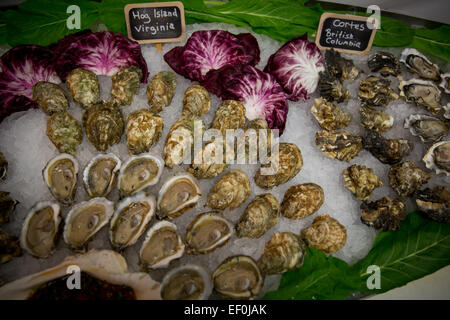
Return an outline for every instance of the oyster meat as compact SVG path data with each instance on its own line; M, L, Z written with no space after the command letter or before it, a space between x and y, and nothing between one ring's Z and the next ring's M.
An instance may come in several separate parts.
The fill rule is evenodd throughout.
M181 257L184 253L185 247L177 233L177 226L169 221L161 221L154 224L147 233L139 253L141 264L147 269L167 268L171 262Z
M159 116L145 109L140 109L129 114L126 119L126 143L129 153L133 155L148 152L151 146L155 145L158 141L161 135L163 128L163 119Z
M364 107L364 106L360 108L360 116L361 126L367 129L375 131L379 133L383 133L392 127L394 123L394 120L392 116L382 110L377 110L370 107Z
M401 81L399 85L400 94L407 102L414 103L418 106L423 106L429 111L434 114L438 114L441 110L440 100L441 96L441 92L437 86L430 81L426 81L418 79L412 79L408 81Z
M393 90L390 85L391 81L390 80L377 77L373 76L370 76L360 82L358 95L361 101L362 106L377 107L383 107L387 106L389 102L398 99L399 97Z
M221 137L214 138L207 142L205 144L194 156L194 160L187 170L189 172L199 179L213 178L219 175L227 169L230 162L234 160L234 149Z
M6 179L7 176L8 162L4 156L3 153L0 152L0 181Z
M355 80L359 76L362 71L354 65L353 61L342 57L341 54L333 49L330 49L325 51L325 58L327 69L331 76L335 77L341 80L341 81L346 80Z
M207 197L206 205L211 208L222 210L229 209L231 210L239 207L247 200L251 193L250 186L250 182L246 174L242 170L234 169L236 170L231 170L221 177L219 181L212 187Z
M444 91L446 94L450 94L450 73L446 73L442 75L442 80L439 85Z
M307 250L307 246L300 236L290 232L283 232L281 233L275 233L265 245L264 252L258 261L258 265L261 271L266 275L275 274L280 274L301 267Z
M206 300L211 295L213 287L211 276L205 268L199 265L191 264L187 264L180 267L173 269L166 274L161 283L161 295L163 300Z
M193 115L199 117L209 111L211 102L209 93L203 86L199 85L192 85L185 91L183 99L183 103L182 114L185 115Z
M424 213L429 219L439 222L446 223L450 223L450 186L440 186L435 187L431 189L427 188L425 190L421 190L416 193L415 201L420 211Z
M104 152L111 146L117 143L119 143L124 132L124 121L122 113L119 107L111 102L102 101L102 102L93 105L84 113L82 121L85 129L88 140L93 144L98 151Z
M411 133L415 136L419 136L422 142L434 142L440 140L448 134L450 127L448 123L439 119L435 117L430 116L421 114L413 114L406 118L404 124L404 128L409 129Z
M158 217L162 219L167 218L171 219L180 216L186 211L194 207L201 197L201 188L196 178L187 172L181 172L169 177L160 188L157 203Z
M98 197L107 197L111 191L115 183L117 174L121 166L121 161L115 154L110 153L108 154L100 154L91 159L83 172L83 182L86 191L91 198Z
M374 170L363 165L352 165L343 171L344 184L346 188L350 190L355 196L359 200L369 200L375 188L381 187L383 185L380 179L373 171Z
M314 183L305 183L303 184L295 185L290 187L286 192L283 198L281 205L281 213L285 218L294 219L301 219L306 217L312 214L318 210L322 205L324 201L324 192L322 188L318 185Z
M433 170L438 174L443 173L447 176L450 174L450 141L441 141L443 142L438 142L432 145L427 151L425 155L422 159L428 169Z
M14 212L15 208L18 203L18 201L12 199L9 192L4 191L0 191L0 225L8 222L9 220L9 216Z
M234 225L221 216L219 212L213 211L200 214L188 225L185 236L186 252L189 254L205 254L213 251L227 243L228 241L234 233Z
M61 219L60 214L60 207L57 203L46 201L42 202L39 202L32 207L23 225L20 238L21 246L25 249L32 255L39 258L46 258L51 255L55 247L55 242L58 234L58 230Z
M238 222L236 226L237 235L238 237L259 238L267 231L273 227L278 221L280 213L280 205L277 199L270 193L257 195L248 205Z
M75 102L79 104L82 108L87 109L92 105L98 102L100 98L100 93L99 82L97 76L91 71L80 68L76 68L71 71L68 75L66 79L66 86L69 93Z
M86 249L88 241L103 227L108 223L114 212L114 203L104 198L99 197L79 203L72 207L72 208L65 219L65 223L63 236L65 242L72 250L82 252Z
M349 91L343 87L343 85L341 81L333 76L329 72L320 71L319 74L318 89L319 87L320 96L330 102L334 101L338 102L342 102L348 99L350 95Z
M19 240L18 238L7 233L0 229L0 265L7 262L11 260L15 257L21 256L22 254L22 250L19 244Z
M363 146L361 137L346 131L336 132L330 132L325 130L321 130L316 133L315 142L324 155L332 159L343 160L348 162L349 161L358 155Z
M78 162L74 157L69 154L61 154L48 161L47 165L42 172L44 181L55 199L64 205L72 205L74 200L77 184L77 178L79 167Z
M177 77L173 72L169 71L161 71L151 78L148 84L146 93L151 112L156 114L162 111L165 107L169 106L176 91L177 83Z
M348 126L351 120L351 114L347 113L337 106L331 102L329 102L322 98L314 99L314 103L311 108L311 112L319 124L321 128L329 131L334 130L342 129Z
M363 223L376 229L381 229L384 231L395 230L399 228L402 220L407 216L404 211L405 205L399 200L393 200L388 197L384 197L373 202L363 202L360 207L361 209L361 220Z
M235 130L240 128L244 126L245 120L245 107L241 102L233 100L224 100L219 106L216 111L211 127L220 131L221 131L223 135L226 135L226 130L231 129Z
M48 115L51 115L55 113L67 111L69 106L68 101L64 93L64 91L59 85L49 82L42 81L38 81L32 88L32 93L33 99L39 106L44 113Z
M370 55L368 59L368 65L371 72L379 72L383 77L392 76L396 76L400 75L400 64L397 58L392 54L388 52L377 52Z
M264 282L264 277L255 261L251 257L243 255L238 256L233 256L226 259L220 264L214 272L212 277L215 290L227 298L236 299L251 299L257 297L261 292Z
M74 155L78 146L82 143L83 135L82 128L80 122L77 120L67 112L60 112L52 115L47 121L47 126L46 133L51 142L55 145L59 152L64 153L68 153Z
M439 81L441 77L439 67L435 64L434 64L426 57L421 53L415 49L409 48L405 48L401 54L400 62L404 63L409 70L417 74L422 78L434 81Z
M142 77L142 70L134 65L130 67L126 67L119 70L112 77L111 96L111 100L116 104L122 106L127 105L131 105L134 96L139 90L140 80Z
M326 214L316 217L310 226L302 230L301 236L309 246L322 251L326 254L334 253L344 247L347 239L347 235L346 228L335 219Z
M364 148L367 150L381 162L385 164L395 164L401 162L403 158L410 154L413 147L413 145L409 140L405 139L387 139L382 136L374 130L370 130L364 138Z

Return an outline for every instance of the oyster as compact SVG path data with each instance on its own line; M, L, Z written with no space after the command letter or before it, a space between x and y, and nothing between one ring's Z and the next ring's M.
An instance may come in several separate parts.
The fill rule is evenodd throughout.
M0 225L8 222L9 220L9 215L13 213L15 208L18 203L18 201L12 199L10 196L9 192L1 191L0 192Z
M405 161L405 162L397 164L393 166L389 169L389 182L392 189L396 191L399 196L411 196L415 191L420 189L431 178L432 174L417 167L414 162L410 161Z
M185 247L177 233L177 226L171 222L165 221L161 221L154 224L147 233L139 253L141 262L145 268L150 269L167 268L172 261L180 258L184 253Z
M19 244L19 240L18 238L7 233L0 229L0 265L7 262L11 260L15 257L21 256L23 254L21 248Z
M403 158L410 154L413 146L409 140L405 139L387 139L382 136L374 130L370 130L364 138L364 148L369 151L373 155L381 162L385 164L395 164L401 162Z
M163 119L159 116L155 115L151 112L145 109L140 109L129 114L126 119L126 144L130 154L134 155L150 151L150 147L157 143L161 135L163 128Z
M359 75L362 71L354 65L353 61L342 57L339 52L338 52L333 49L329 49L331 50L326 50L325 55L325 59L328 71L332 76L337 78L341 80L355 80Z
M71 71L68 75L66 79L66 86L69 93L75 102L79 104L82 108L87 109L92 105L98 102L100 98L100 93L99 82L97 76L91 71L80 68L76 68Z
M368 65L371 72L379 72L384 78L390 75L395 76L400 75L400 64L397 58L393 54L386 52L377 52L370 55L368 59Z
M64 234L64 241L73 251L83 251L86 249L88 241L104 226L108 223L114 211L114 203L104 198L94 198L88 201L81 202L74 206L72 208L65 219Z
M117 173L121 166L121 161L118 157L111 153L107 154L99 154L90 160L83 173L83 182L86 191L91 198L96 197L107 197L111 191L115 183Z
M444 118L448 119L449 121L450 119L450 103L447 103L447 105L442 106L442 107L444 111L444 115L443 113Z
M235 145L235 153L237 161L236 164L242 164L249 163L256 164L258 159L262 159L271 148L273 139L275 139L271 129L269 128L265 119L258 118L250 121L245 125L243 129L238 135L236 139L237 143Z
M64 205L70 205L73 203L76 191L78 170L79 168L78 161L72 156L68 154L61 154L48 161L47 165L43 170L43 179L55 199Z
M82 121L89 141L95 146L97 150L103 152L113 145L120 142L122 136L124 131L124 121L122 112L118 106L110 102L103 101L93 105L84 113Z
M234 160L234 150L222 137L218 137L206 142L202 149L197 152L194 156L194 160L187 170L189 172L199 179L213 178L219 175L228 168L228 163Z
M362 143L362 139L360 136L354 135L349 132L345 131L337 132L330 132L325 130L321 130L316 133L315 142L324 155L332 159L343 160L348 161L357 156L363 146Z
M157 214L159 218L168 218L172 219L181 215L186 211L194 207L201 197L201 189L197 179L187 172L180 172L168 178L160 188L158 197L157 206L158 213Z
M347 235L346 228L335 219L326 214L316 217L310 226L302 230L301 236L309 246L322 251L326 254L334 253L344 247L347 239Z
M264 277L255 261L251 257L243 255L233 256L226 259L217 267L213 274L214 289L225 297L235 299L249 299L254 298L260 294L264 283Z
M142 155L130 157L121 167L118 178L118 185L119 193L121 198L132 195L148 187L156 184L159 180L164 166L164 162L160 157L147 154L142 154Z
M52 115L47 121L47 126L46 133L51 142L55 145L59 152L64 153L68 153L74 155L77 147L81 144L83 138L83 134L82 129L80 122L68 113L66 112L60 112Z
M221 179L213 186L208 195L206 205L214 209L224 210L228 208L231 210L239 207L247 200L251 193L250 186L250 182L246 174L242 170L234 169L236 170L231 170L221 177Z
M244 125L245 121L245 107L241 102L233 100L224 100L219 106L216 111L211 127L220 131L225 135L227 129L233 129L235 130L240 128Z
M427 188L425 190L421 190L416 193L415 198L416 203L420 211L424 213L429 219L439 222L446 223L450 223L450 187L446 186L437 186L431 189Z
M124 199L118 203L110 223L109 237L112 246L120 251L129 246L133 245L143 233L154 215L155 214L156 200L153 195L148 195L143 192Z
M348 99L350 95L349 91L343 87L343 85L340 80L331 75L327 72L321 71L319 74L319 78L318 85L320 96L330 102L334 101L338 102L342 102Z
M450 73L447 73L442 75L442 80L439 85L442 88L446 94L450 94Z
M422 160L427 168L431 170L435 170L436 174L444 173L447 177L450 173L450 141L441 141L443 142L438 142L432 145L427 151L425 155Z
M203 86L199 85L192 85L185 91L183 99L183 104L182 115L193 115L199 117L204 114L208 112L210 108L210 97L209 93Z
M173 269L166 274L162 281L161 291L161 295L164 300L206 300L212 292L213 285L212 283L211 276L205 268L199 265L191 264L187 264L180 267Z
M399 97L393 90L390 85L391 81L387 79L384 79L373 76L370 76L360 82L358 95L361 101L362 106L377 107L383 107L387 106L389 102L398 99Z
M409 48L405 48L401 54L400 61L405 64L408 69L412 72L416 73L422 78L431 80L435 81L439 81L441 77L439 67L435 64L434 64L426 57L421 53L415 49Z
M374 189L383 185L380 179L373 171L374 170L363 165L352 165L343 171L343 176L345 183L345 187L351 191L355 195L358 200L369 200L372 194Z
M278 153L276 147L272 151L268 157L269 161L261 165L254 178L256 185L262 188L267 189L286 183L297 175L303 166L303 158L300 149L294 143L279 143L278 148ZM267 170L272 172L275 168L275 174L268 174Z
M67 111L69 106L68 101L64 93L64 91L59 85L52 83L43 81L39 81L33 86L32 91L33 99L39 106L44 113L48 115L51 115L55 113Z
M148 103L150 107L150 111L156 114L160 112L172 102L172 99L176 91L177 81L177 77L173 72L169 71L161 71L151 78L148 84L146 93L147 95Z
M294 219L301 219L306 217L312 214L318 210L322 205L324 201L324 193L322 187L314 183L306 183L302 184L296 185L290 187L286 192L283 198L281 205L281 213L285 218Z
M399 229L401 222L406 216L404 212L405 206L400 200L393 200L388 197L383 197L374 202L363 202L360 207L361 209L361 221L365 224L372 227L386 231Z
M207 212L199 215L187 226L185 238L186 250L188 254L205 254L213 251L219 247L224 245L230 239L234 232L233 229L233 225L219 214L219 212L211 211L213 212Z
M3 153L0 152L0 181L6 179L8 166L8 162L4 156Z
M441 92L438 87L431 82L418 79L412 79L408 81L401 81L399 85L400 94L406 101L411 103L414 102L418 106L423 106L429 111L434 114L438 114L441 109L440 100L441 96Z
M442 138L446 136L450 129L450 127L448 123L437 118L431 116L419 114L414 114L406 118L404 124L404 128L409 128L410 132L415 136L419 136L422 142L433 142L441 140Z
M116 104L121 106L126 105L131 105L134 96L139 90L140 80L142 77L142 70L134 65L130 67L126 67L119 70L112 77L111 96L111 100Z
M55 247L55 242L58 234L58 230L61 219L60 214L60 207L57 203L46 201L42 202L39 202L32 207L24 223L21 233L21 239L20 237L21 246L25 249L32 255L39 258L46 258L51 255Z
M270 193L257 195L248 205L238 222L236 226L237 236L240 237L259 238L267 231L274 226L278 221L280 213L280 205L277 199Z
M283 232L281 233L275 233L265 245L264 252L258 261L258 265L261 271L266 275L275 274L279 274L301 267L307 250L307 246L300 236L290 232Z
M370 107L364 107L364 106L360 108L360 115L361 125L365 128L370 130L374 130L379 133L383 133L389 129L393 127L394 120L392 116L381 110L376 110Z
M314 99L314 104L311 108L311 112L322 128L329 131L334 130L342 129L346 127L350 123L351 119L351 114L344 111L333 103L329 102L322 98Z

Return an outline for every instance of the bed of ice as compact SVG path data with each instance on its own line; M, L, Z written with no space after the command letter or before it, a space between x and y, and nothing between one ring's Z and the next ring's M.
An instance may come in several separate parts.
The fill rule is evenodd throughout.
M262 253L265 244L275 232L289 231L298 233L312 222L316 216L327 213L342 223L347 229L347 242L344 248L333 255L353 264L367 254L376 236L376 231L360 222L360 203L344 186L342 171L352 164L363 164L373 169L383 182L384 186L375 190L372 201L384 196L396 197L395 193L389 186L387 174L389 166L381 163L367 151L361 151L359 155L348 163L330 159L323 155L314 142L315 132L320 129L310 111L314 99L319 95L315 92L308 101L291 102L285 131L279 140L296 143L302 152L304 164L299 174L286 184L274 188L270 191L281 202L285 191L292 185L309 182L317 183L324 189L325 202L316 213L302 220L291 220L281 217L278 223L260 239L238 238L234 237L224 246L207 255L186 255L169 267L173 268L186 263L199 263L212 272L227 256L242 254L258 259ZM11 192L12 197L20 202L7 225L1 226L5 231L18 236L29 208L37 201L54 200L43 181L41 172L47 161L59 153L45 135L47 116L38 109L13 114L0 124L0 148L9 162L8 178L0 184L0 189ZM26 253L22 256L0 266L0 280L8 282L58 264L67 256L73 254L60 237L55 253L47 259L37 259ZM425 113L424 109L407 104L402 100L395 100L384 109L394 117L394 127L385 134L389 138L406 137L414 143L414 150L406 160L413 160L424 169L421 159L427 147L402 127L405 117L413 113ZM354 116L347 130L356 134L363 134L363 129L359 124L359 103L357 92L360 80L369 74L366 55L343 55L352 59L365 73L352 83L345 83L351 94L351 99L338 105ZM162 155L163 145L170 126L181 114L183 94L187 87L194 83L178 75L178 84L176 94L170 106L160 113L164 120L164 130L158 144L151 149L152 153ZM142 51L150 70L150 77L162 70L171 69L163 60L163 54L181 43L164 44L162 52L157 51L154 45L142 45ZM174 220L183 238L187 225L198 214L207 210L204 206L206 194L219 178L199 180L204 194L197 206ZM280 47L281 43L266 36L255 34L261 50L261 61L257 67L264 68L269 56ZM224 24L187 25L187 38L196 30L213 29L224 29L233 33L248 32L251 30ZM82 169L97 152L84 135L83 143L77 150L76 156ZM138 254L144 236L136 244L126 249L124 253L130 271L139 271ZM135 110L148 107L145 84L141 84L141 89L131 105L123 107L124 116ZM258 188L250 178L252 195L239 209L225 212L225 216L233 222L237 221L245 208L255 195L268 192ZM107 228L103 228L89 244L89 249L110 249L107 233ZM107 151L116 153L123 161L128 158L124 135L120 144L115 145ZM100 76L102 99L109 99L111 77ZM211 111L202 117L207 126L211 123L216 109L220 102L219 98L212 96ZM280 276L266 277L264 292L277 289ZM182 168L170 170L166 168L159 183L146 191L156 194L165 178ZM433 175L427 186L450 183L450 179L442 175ZM76 202L88 200L79 174ZM258 165L231 165L244 170L251 179L257 169ZM70 100L70 113L80 121L83 110ZM151 276L160 281L167 270L151 271ZM399 56L401 48L384 49ZM117 202L118 195L116 190L108 197ZM391 77L393 88L397 91L398 80ZM410 211L415 208L408 199L406 210ZM404 78L408 79L413 76L402 69ZM62 208L64 218L70 208ZM448 66L441 66L444 72L448 70Z

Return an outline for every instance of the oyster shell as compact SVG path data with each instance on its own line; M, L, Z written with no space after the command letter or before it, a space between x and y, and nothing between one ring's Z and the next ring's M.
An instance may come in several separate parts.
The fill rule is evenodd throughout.
M412 149L413 145L409 140L405 139L387 139L382 136L374 130L370 130L364 138L364 148L367 150L381 162L385 164L395 164L401 162L403 158L410 154Z
M38 81L32 88L32 95L33 99L39 106L44 113L48 115L51 115L55 113L67 111L69 106L68 101L64 93L64 91L59 85L49 82L42 81Z
M61 219L60 214L60 207L57 203L46 201L42 202L39 202L31 208L22 228L20 241L22 247L28 251L32 255L39 258L46 258L51 255L55 247L55 242L58 234L58 230Z
M238 222L236 226L237 237L259 238L267 231L273 227L278 221L280 213L280 205L277 199L270 193L257 195L248 205Z
M199 117L204 114L208 112L210 108L210 97L209 93L203 86L199 85L192 85L185 91L183 99L183 104L182 115L193 115Z
M167 218L171 219L180 216L186 211L194 207L201 197L201 189L197 179L187 172L180 172L166 179L166 180L159 190L157 205L158 212L157 214L159 218Z
M18 201L12 199L9 192L4 191L0 191L0 225L8 222L9 220L9 215L13 213L15 208L18 203Z
M134 95L139 91L140 81L142 77L142 70L134 65L130 67L126 67L119 70L112 77L111 96L111 100L116 104L121 106L126 105L131 105Z
M210 273L205 268L199 265L191 264L187 264L180 267L173 269L166 274L162 280L161 295L164 300L206 300L211 295L213 286Z
M399 97L393 90L390 85L391 81L390 80L377 77L373 76L370 76L360 82L358 95L361 101L362 106L377 107L383 107L387 106L389 102L398 99Z
M422 187L422 185L426 184L430 178L431 178L432 174L417 167L414 162L410 161L405 161L405 162L396 164L389 169L389 182L392 189L396 191L399 196L411 196L414 192Z
M448 119L449 121L450 119L450 103L447 103L447 105L442 106L442 107L444 111L444 115L443 113L444 118Z
M324 155L332 159L343 160L348 162L353 158L357 156L363 146L361 137L346 131L336 132L330 132L325 130L321 130L316 133L315 142Z
M355 196L359 200L369 200L372 194L374 189L383 185L380 179L373 171L374 170L363 165L352 165L343 171L343 176L345 183L345 187L351 191Z
M6 179L7 176L8 162L4 156L3 153L0 152L0 181Z
M397 58L392 54L388 52L380 52L382 51L371 54L368 59L368 66L371 72L379 72L384 78L390 75L395 76L400 75L400 64Z
M93 105L84 113L82 121L85 129L88 140L93 144L98 151L104 152L111 146L117 143L119 143L124 132L124 121L122 112L118 106L110 102L103 101Z
M441 141L443 142L438 142L432 145L427 151L425 155L422 160L427 168L436 172L436 174L445 173L447 177L450 173L450 141Z
M415 136L419 136L422 142L433 142L441 140L442 138L446 136L450 129L450 127L448 123L439 119L435 117L430 116L421 114L413 114L406 118L404 123L404 127L410 130L411 134Z
M119 193L121 198L132 195L148 187L157 184L163 171L164 162L160 157L148 154L140 154L142 155L130 157L121 167L118 178L118 185Z
M214 138L204 144L204 146L194 156L194 160L187 170L189 172L199 179L213 178L219 175L227 169L229 164L228 163L234 160L234 149L221 137Z
M416 193L415 198L416 203L420 211L424 213L429 219L439 222L446 223L450 223L450 187L446 186L437 186L431 189L427 188L425 190L421 190Z
M222 210L229 209L231 210L239 207L247 200L251 193L250 186L250 182L246 174L242 170L234 169L236 170L231 170L221 177L219 181L212 187L207 197L206 205L211 208Z
M328 101L333 102L331 101L342 102L347 100L350 94L348 90L344 88L340 80L331 75L327 72L321 71L319 74L318 89L319 87L320 96Z
M294 219L301 219L306 217L312 214L318 210L322 205L324 201L324 193L322 187L314 183L306 183L292 186L288 189L284 195L283 200L281 204L281 213L285 218Z
M267 189L286 183L297 175L303 166L303 158L300 149L294 143L279 143L278 148L278 153L276 146L267 157L269 161L261 165L254 178L256 185L262 188ZM275 166L275 168L271 168L276 170L274 174L267 174L271 167Z
M134 155L150 151L150 147L157 143L161 135L163 128L163 119L159 116L155 115L151 112L145 109L140 109L129 114L126 119L126 144L130 154Z
M91 71L80 68L74 68L68 75L66 79L66 86L69 93L75 102L79 104L82 108L87 109L92 105L98 102L100 98L100 93L99 82L97 76Z
M446 73L442 75L442 80L439 85L444 91L446 94L450 94L450 73Z
M333 49L329 49L331 50L326 50L325 55L325 59L328 71L332 76L337 78L341 80L355 80L359 76L362 71L354 65L353 61L342 57L339 52L338 52Z
M245 120L245 107L241 102L233 100L224 100L219 106L216 111L211 127L220 131L221 131L223 135L226 135L226 129L232 129L236 130L244 126Z
M400 95L402 97L408 102L413 103L413 102L418 106L423 106L429 111L434 114L438 114L441 109L440 100L441 96L441 92L437 86L430 81L426 81L418 79L412 79L408 81L401 81L399 85Z
M271 129L269 128L265 119L258 118L247 122L242 131L238 135L236 139L235 149L236 161L237 164L256 164L258 159L262 159L267 153L271 149L272 143L275 139Z
M351 114L344 111L333 103L329 102L322 98L314 99L314 103L311 108L311 112L320 125L320 127L328 131L342 129L348 126L351 120Z
M23 254L21 248L19 244L19 240L17 237L10 235L2 230L0 228L0 265L7 262L11 260L15 257L21 256Z
M129 246L133 245L143 233L154 215L155 214L156 200L153 195L148 195L143 192L124 199L118 203L110 223L109 237L112 246L120 251Z
M77 177L79 168L78 161L72 156L68 154L61 154L49 160L42 173L44 181L55 199L64 205L70 205L73 203L76 191L77 183Z
M363 223L376 229L382 229L383 231L394 230L399 229L401 222L406 216L405 211L404 213L405 205L399 200L393 200L388 197L384 197L372 202L363 202L360 207L361 209L361 220Z
M52 115L47 121L47 126L46 133L51 142L55 145L59 152L64 153L68 153L74 155L78 146L82 143L83 135L82 128L80 122L68 113L66 112L60 112Z
M103 227L108 223L114 211L114 203L104 198L99 197L79 203L72 207L65 219L64 234L64 241L73 251L85 251L88 241Z
M405 48L401 54L400 62L404 63L409 70L417 74L422 78L431 80L435 81L439 81L441 77L439 67L435 64L434 64L426 57L421 53L415 49L409 48Z
M254 298L260 294L264 283L264 277L255 261L251 257L243 255L228 257L217 267L212 276L215 290L227 298L238 299L250 299Z
M347 239L347 235L346 228L335 219L326 214L316 217L310 226L302 230L301 236L309 246L322 251L326 254L334 253L344 247Z
M100 154L91 159L83 172L83 179L84 187L87 193L91 198L98 197L107 197L111 191L115 183L117 174L121 166L121 160L115 155L111 153L107 154Z
M261 271L266 275L275 274L280 274L301 267L307 250L307 246L300 236L290 232L284 232L282 233L275 233L265 245L264 252L258 261L258 265Z
M370 130L374 130L379 133L383 133L389 129L393 127L394 120L392 116L381 110L376 110L370 107L364 107L364 106L360 108L360 115L361 125L365 128Z
M171 222L165 221L161 221L154 224L147 233L139 254L141 263L145 268L150 269L167 268L172 261L180 258L184 253L185 247L177 233L177 226Z
M172 102L172 99L176 91L177 83L177 77L173 72L169 71L161 71L151 78L148 84L146 93L147 95L148 103L150 107L150 111L156 114L160 112Z

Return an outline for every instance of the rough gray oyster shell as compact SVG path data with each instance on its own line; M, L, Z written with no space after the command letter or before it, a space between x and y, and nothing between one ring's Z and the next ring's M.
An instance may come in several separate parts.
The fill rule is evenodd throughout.
M8 166L8 162L4 156L3 153L0 152L0 181L6 179Z
M401 54L400 62L404 63L409 70L417 74L422 78L435 81L439 81L441 77L439 67L435 64L434 64L426 57L421 53L415 49L409 48L405 48Z
M73 155L76 153L76 149L82 142L83 136L82 127L79 121L77 120L67 112L60 112L52 115L47 121L47 126L46 133L51 142L55 145L59 152L64 153L68 153Z
M362 106L377 107L383 107L387 106L389 102L398 99L399 97L393 90L390 85L391 81L390 80L377 77L373 76L370 76L360 82L359 90L358 95L361 101Z
M341 54L333 49L329 49L331 50L326 50L325 54L325 58L327 69L331 76L340 79L341 81L346 80L355 80L359 76L362 71L354 65L353 61L342 57Z
M182 115L193 115L199 117L209 111L211 102L210 101L210 97L209 93L203 86L199 85L192 85L185 91L183 100L183 104Z
M415 199L417 206L421 212L425 214L425 216L432 220L439 222L446 223L450 223L450 186L443 186L439 185L431 189L427 188L416 192Z
M321 98L314 100L314 104L311 108L311 112L319 124L322 128L329 131L334 130L342 129L348 126L351 120L351 114L344 111L333 103Z
M346 188L350 190L355 196L359 200L369 200L375 188L380 187L383 185L380 179L373 171L374 170L363 165L351 165L343 171L344 184Z
M363 146L361 137L346 131L336 132L330 132L325 130L321 130L316 133L315 142L324 155L332 159L343 160L348 162L353 158L357 156Z
M4 191L0 191L0 225L8 222L9 220L9 216L14 212L15 208L18 203L18 201L12 199L9 192Z
M450 94L450 73L444 73L446 74L442 74L442 80L439 85L444 91L446 94Z
M63 112L68 110L69 105L63 89L59 85L52 83L43 81L39 81L33 86L32 91L33 99L39 106L44 113L48 115L51 115L58 112Z
M449 131L450 127L448 123L439 119L435 117L430 116L421 114L413 114L406 118L404 124L404 128L409 129L411 133L415 136L419 136L422 142L433 142L438 141L445 137Z
M443 173L448 176L450 173L450 141L442 141L434 144L428 149L425 155L422 160L427 168L433 170L438 174Z
M242 164L246 163L249 164L256 164L258 160L263 158L271 148L274 135L268 126L266 120L258 118L247 122L247 123L237 137L235 147L235 151L237 162L235 163ZM245 147L242 147L243 143Z
M127 148L130 154L135 155L149 151L151 147L157 143L162 133L163 127L163 119L159 116L154 114L148 110L144 109L139 109L129 114L126 119L126 142Z
M216 111L211 127L220 131L225 135L227 129L233 129L235 130L240 128L244 125L245 121L245 107L241 102L233 100L224 100L219 106Z
M111 100L115 103L121 106L127 105L131 105L134 95L138 93L140 84L140 80L142 77L142 70L134 65L129 67L122 68L116 72L112 77L111 96Z
M400 95L408 102L414 103L418 106L423 106L429 111L434 114L438 114L441 110L440 100L441 96L441 92L437 86L430 81L426 81L418 79L412 79L408 81L401 81L399 85Z
M392 116L382 110L377 110L370 107L362 106L360 109L360 118L361 124L364 128L377 131L379 133L383 133L389 129L393 127L394 120Z
M405 139L387 139L382 136L374 130L370 130L363 140L364 144L364 148L369 151L373 155L381 162L387 164L395 164L401 162L403 158L410 154L413 146L409 140Z
M402 220L407 216L404 211L405 205L399 200L393 200L388 197L384 197L372 202L363 202L360 207L361 209L361 220L363 223L376 229L381 229L384 231L395 230L399 228Z
M15 257L21 256L23 254L21 248L19 244L19 240L17 237L10 235L2 230L0 228L0 265L7 262L11 260Z
M318 89L319 87L320 96L328 101L333 102L331 101L342 102L347 100L350 94L348 90L344 88L342 82L331 75L327 72L321 71L319 74Z
M318 185L314 183L303 183L305 184L294 185L289 188L284 195L283 200L281 204L281 213L285 218L294 219L301 219L306 217L314 213L319 210L322 205L324 201L324 192L322 188Z
M301 235L302 239L310 246L316 249L320 250L326 254L334 253L344 247L347 239L347 235L346 228L335 219L326 214L324 214L316 217L310 226L302 230Z
M405 161L405 162L396 164L389 169L389 182L391 187L396 191L399 196L409 196L422 187L422 185L426 184L431 177L432 174L417 167L414 162L410 161Z
M79 104L82 108L87 109L92 105L98 102L100 98L100 93L99 82L97 76L91 71L80 68L76 68L71 71L68 75L66 79L66 86L69 93L75 102Z
M236 170L231 170L222 176L218 182L212 187L207 197L206 205L211 208L221 210L229 209L231 210L239 207L247 200L251 193L250 186L250 182L246 174L242 170L234 169Z
M234 151L226 141L220 137L218 138L214 138L207 142L205 144L202 149L197 152L194 156L194 160L187 170L189 173L193 174L196 178L201 179L213 178L219 175L227 169L230 163L234 158Z
M146 92L149 106L150 106L150 111L156 114L162 111L165 107L169 106L176 91L177 83L177 78L175 74L171 71L160 71L149 81Z
M368 65L371 72L379 72L384 78L390 75L394 76L398 76L400 73L400 64L397 58L392 54L388 52L380 52L382 51L371 54L368 59Z

